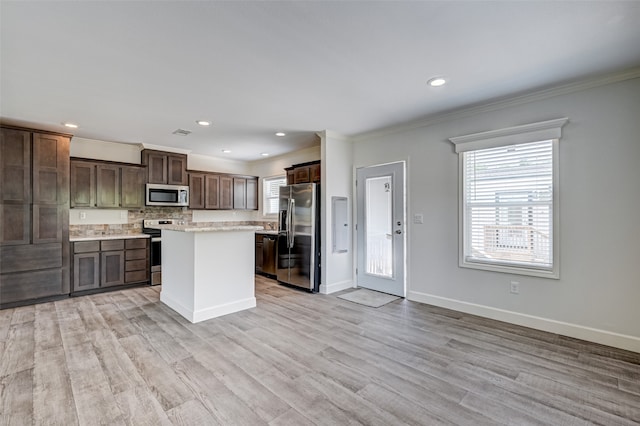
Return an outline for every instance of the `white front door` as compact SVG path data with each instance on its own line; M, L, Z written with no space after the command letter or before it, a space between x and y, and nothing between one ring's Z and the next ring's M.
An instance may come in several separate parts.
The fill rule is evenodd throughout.
M357 169L357 286L404 297L405 295L405 203L405 162L394 163Z

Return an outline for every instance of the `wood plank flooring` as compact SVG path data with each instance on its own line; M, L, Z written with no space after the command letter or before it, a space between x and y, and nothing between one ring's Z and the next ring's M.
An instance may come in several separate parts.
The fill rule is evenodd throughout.
M159 301L159 287L137 288L0 311L0 425L80 424L139 425L463 425L640 425L640 354L624 351L400 299L375 310L334 297L297 291L257 275L256 282L257 308L192 325Z

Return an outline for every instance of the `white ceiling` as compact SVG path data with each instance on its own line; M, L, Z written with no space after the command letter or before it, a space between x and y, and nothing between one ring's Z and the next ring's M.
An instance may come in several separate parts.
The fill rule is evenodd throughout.
M640 65L640 1L568 1L324 2L88 1L7 2L0 1L1 93L0 116L6 119L65 132L62 122L71 121L81 126L72 133L79 137L120 142L145 143L188 149L199 154L243 160L259 160L261 151L276 155L318 143L314 132L326 129L345 135L355 135L473 104ZM450 82L442 88L429 88L425 82L435 75L445 76ZM214 125L205 129L194 122L198 119L211 119ZM188 137L171 134L179 128L193 131ZM275 131L287 131L287 137L274 137Z

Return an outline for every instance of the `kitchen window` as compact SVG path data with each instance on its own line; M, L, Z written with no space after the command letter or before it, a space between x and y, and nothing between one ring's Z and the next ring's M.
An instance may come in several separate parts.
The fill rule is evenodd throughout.
M279 208L279 187L286 185L286 175L273 177L263 179L263 207L264 205L263 214L264 216L273 215L277 215Z
M459 155L460 181L460 233L459 265L463 267L518 274L555 278L559 278L558 246L558 148L562 127L568 119L560 119L460 137L451 138Z

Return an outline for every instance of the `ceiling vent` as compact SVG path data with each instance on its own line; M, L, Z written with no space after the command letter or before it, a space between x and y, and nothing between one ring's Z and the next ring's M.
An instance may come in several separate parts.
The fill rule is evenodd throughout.
M177 135L186 136L190 134L192 132L187 130L182 129L178 129L174 131L173 134Z

